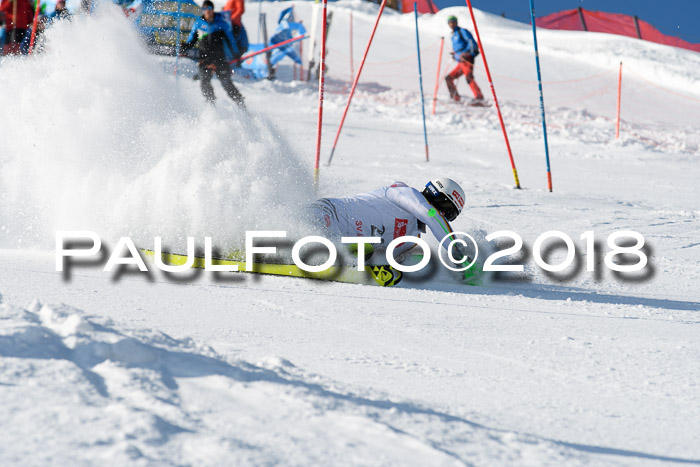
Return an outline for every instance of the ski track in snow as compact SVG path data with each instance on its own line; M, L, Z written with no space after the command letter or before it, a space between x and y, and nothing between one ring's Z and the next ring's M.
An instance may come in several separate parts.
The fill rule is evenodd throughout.
M426 282L407 281L392 289L256 276L211 277L196 271L184 282L156 273L146 276L129 271L111 276L95 265L75 267L67 279L54 271L53 236L57 228L95 229L107 242L128 234L147 247L155 234L177 247L186 235L212 235L220 246L238 244L243 230L295 228L295 208L314 197L310 185L317 110L316 84L291 81L291 67L283 61L276 82L236 80L252 116L246 121L216 83L217 107L205 107L190 63L180 61L181 77L172 78L173 59L146 55L119 14L107 12L50 30L53 48L43 56L0 62L0 119L8 130L0 140L0 412L4 425L0 454L3 464L215 465L230 464L495 465L700 465L699 338L700 228L697 187L700 55L618 36L541 30L539 34L555 193L547 193L530 27L476 11L523 188L515 191L495 109L450 105L441 85L435 116L427 115L431 162L425 164L414 46L413 16L386 13L379 28L331 167L322 167L319 196L347 195L400 180L416 186L445 173L467 188L468 207L453 226L481 238L497 230L514 230L526 241L525 274L505 276L485 287L461 287L443 270ZM345 0L332 5L322 156L325 163L347 98L349 67L346 51L350 7L354 12L356 61L363 49L377 11L375 5ZM632 229L644 234L651 263L645 275L619 277L602 267L606 236L615 231ZM543 273L530 258L534 240L546 230L562 230L572 237L579 253L576 265L556 276ZM431 108L439 37L447 34L446 17L455 13L469 29L468 10L454 7L420 19L426 110ZM617 65L624 61L621 139L614 141ZM585 271L585 245L578 236L591 229L599 242L595 273ZM271 21L290 4L262 3ZM310 25L311 4L294 2L296 13ZM474 72L484 94L489 91L480 57ZM250 4L244 23L256 25L257 5ZM553 249L550 261L563 260L562 250Z

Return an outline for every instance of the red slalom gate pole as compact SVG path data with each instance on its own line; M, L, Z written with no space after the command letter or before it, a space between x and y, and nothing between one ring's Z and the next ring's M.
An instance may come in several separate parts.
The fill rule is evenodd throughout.
M28 55L31 55L32 53L35 41L38 22L39 13L40 9L40 0L36 0L35 12L33 22L32 30L28 52Z
M471 0L465 0L468 7L473 24L478 44L484 64L487 76L498 114L499 119L506 145L515 180L516 188L521 189L514 160L501 111L497 98L497 97L490 72L485 54L485 51L482 45L476 21L474 15Z
M327 16L327 0L323 0L322 38L321 43L319 81L319 104L317 130L317 139L315 160L314 173L314 189L317 190L319 181L319 170L321 146L322 125L323 115L324 88L325 84L325 68L326 46Z
M616 119L616 134L614 138L619 139L620 124L621 102L621 93L622 71L622 62L620 62L619 74L618 85L617 104Z
M358 83L361 73L378 25L381 16L386 4L386 0L382 0L375 24L370 37L359 68L355 77L347 103L339 126L335 138L330 156L328 161L328 165L331 164L337 144L350 104Z
M250 58L269 51L283 46L306 38L306 35L301 35L295 37L276 44L271 45L260 50L252 52L237 59L229 61L230 65L231 64L244 61Z
M438 92L440 80L441 63L442 59L444 44L444 37L441 38L439 56L437 70L436 81L434 93L432 111L432 115L435 115L436 111L437 94Z

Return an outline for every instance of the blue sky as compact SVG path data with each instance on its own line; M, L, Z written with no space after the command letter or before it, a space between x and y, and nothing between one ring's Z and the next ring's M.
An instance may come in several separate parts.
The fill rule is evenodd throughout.
M700 43L700 0L550 0L535 0L535 9L537 17L544 16L553 12L581 7L585 9L635 15L653 25L663 33L681 38L693 43ZM472 0L473 7L496 14L505 13L506 17L518 21L530 23L529 0ZM435 4L440 8L451 6L466 6L465 0L434 0Z

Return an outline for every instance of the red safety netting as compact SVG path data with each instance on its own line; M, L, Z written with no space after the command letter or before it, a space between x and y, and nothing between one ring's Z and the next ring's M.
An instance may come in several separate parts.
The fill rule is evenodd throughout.
M601 32L639 38L653 42L700 52L700 44L694 44L676 37L670 36L662 33L650 24L633 16L595 11L590 11L580 8L578 9L561 11L536 19L536 25L543 28L568 30Z
M417 5L418 13L429 13L434 14L439 10L434 3L430 0L416 0ZM403 0L401 3L403 13L412 13L414 8L414 1L410 0Z

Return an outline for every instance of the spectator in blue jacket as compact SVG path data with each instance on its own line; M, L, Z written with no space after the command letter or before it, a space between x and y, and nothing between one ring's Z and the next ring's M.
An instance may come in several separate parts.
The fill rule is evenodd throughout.
M473 76L474 59L479 53L479 49L477 44L470 32L463 28L459 27L457 19L454 15L448 18L448 24L452 31L452 38L453 50L452 55L458 65L446 76L446 82L451 98L458 102L461 100L454 81L464 74L474 96L476 102L483 101L483 95Z
M222 13L215 13L213 3L209 0L205 0L202 6L203 16L198 18L195 22L183 50L185 52L197 45L199 52L199 73L202 91L207 101L213 103L216 99L211 81L214 72L216 74L229 97L240 106L244 108L244 99L231 80L232 70L226 51L226 47L230 50L234 58L240 58L239 50L232 33L231 26Z

